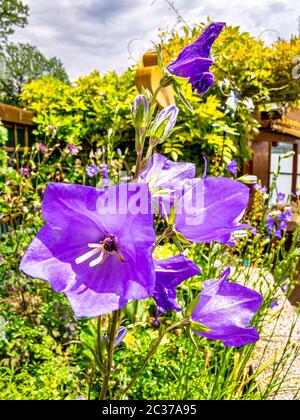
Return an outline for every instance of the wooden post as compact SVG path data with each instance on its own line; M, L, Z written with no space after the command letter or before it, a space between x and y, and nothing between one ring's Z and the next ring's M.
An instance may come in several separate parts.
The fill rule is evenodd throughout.
M293 147L293 149L295 153L293 157L293 167L292 184L292 192L295 192L297 188L297 183L298 165L298 148L299 150L298 144L294 144Z

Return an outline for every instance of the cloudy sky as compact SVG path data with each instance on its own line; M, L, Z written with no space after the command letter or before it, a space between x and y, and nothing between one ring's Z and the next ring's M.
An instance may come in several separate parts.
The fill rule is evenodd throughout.
M17 30L12 40L34 44L48 57L56 56L62 60L69 75L72 80L97 69L103 72L110 70L122 71L140 57L141 53L151 47L151 42L157 39L158 29L173 28L177 21L176 15L165 0L22 0L30 6L30 15L29 24L26 28ZM297 18L300 13L299 0L230 0L174 0L174 4L188 23L204 21L208 15L215 21L219 20L236 25L268 41L275 39L279 35L283 38L287 38L292 34L298 34L298 25Z

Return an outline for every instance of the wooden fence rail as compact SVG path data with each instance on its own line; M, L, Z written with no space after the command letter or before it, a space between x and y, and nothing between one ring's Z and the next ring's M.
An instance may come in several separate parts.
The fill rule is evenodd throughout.
M18 108L4 104L0 104L0 119L5 127L8 129L8 142L4 145L0 145L3 148L7 151L9 155L14 157L16 162L16 168L20 170L20 158L27 153L30 147L35 141L32 131L34 127L33 119L34 113ZM16 213L6 217L0 218L0 235L5 232L7 232L9 228L15 228L20 222L22 214Z

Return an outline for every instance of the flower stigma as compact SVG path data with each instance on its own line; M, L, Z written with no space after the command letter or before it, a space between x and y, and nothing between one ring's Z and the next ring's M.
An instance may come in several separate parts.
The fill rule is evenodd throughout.
M122 255L118 250L117 239L113 236L109 236L102 241L98 243L89 243L87 246L93 250L87 252L76 259L75 262L76 264L80 264L90 259L95 256L98 256L89 262L89 267L94 267L105 262L106 259L111 255L117 255L121 262L126 262Z

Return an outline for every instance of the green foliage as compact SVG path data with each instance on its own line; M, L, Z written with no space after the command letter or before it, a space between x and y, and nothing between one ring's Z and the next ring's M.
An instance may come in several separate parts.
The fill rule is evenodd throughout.
M7 36L13 34L15 26L20 27L24 27L28 23L27 20L29 9L29 7L22 2L18 0L0 0L0 43L7 40Z
M29 83L33 80L37 80L44 76L52 76L57 79L68 83L68 77L60 60L55 57L48 59L35 47L29 44L24 44L20 43L16 44L9 44L5 43L0 49L0 58L4 68L0 75L0 91L2 94L2 101L14 105L19 105L19 97L23 86Z
M262 40L258 41L248 33L240 32L239 28L228 26L215 44L212 55L216 58L212 70L216 79L214 87L206 94L201 96L192 93L190 86L182 80L181 89L194 110L194 114L185 112L184 105L178 100L180 111L178 123L183 129L176 132L161 146L156 150L166 154L175 160L179 159L199 162L204 154L210 159L210 172L216 175L224 173L226 164L235 157L240 165L251 156L247 143L258 131L259 125L255 117L258 111L267 110L272 106L286 105L299 99L299 84L292 79L293 57L300 54L300 40L294 37L291 41L278 41L271 47L265 45ZM114 147L133 149L134 136L130 106L136 93L134 85L134 67L119 76L113 72L102 76L97 72L78 80L73 86L48 78L44 78L25 86L20 98L24 106L36 113L37 133L41 138L49 137L49 126L54 126L57 130L57 139L81 146L87 151L105 146L109 135L113 139ZM191 32L186 26L181 32L161 33L162 47L165 65L175 58L183 47L196 39L204 28L202 24L194 27Z
M120 76L112 72L102 77L96 70L89 76L81 78L72 86L52 78L43 78L36 82L32 82L24 88L21 97L24 106L37 114L35 121L37 125L36 135L43 139L46 134L47 144L50 140L49 135L49 126L55 127L56 131L55 141L59 140L65 144L70 143L80 146L87 151L106 145L109 136L113 136L115 149L120 146L124 149L134 140L134 131L131 126L132 120L130 109L130 105L133 101L136 92L133 81L134 73L129 71Z

